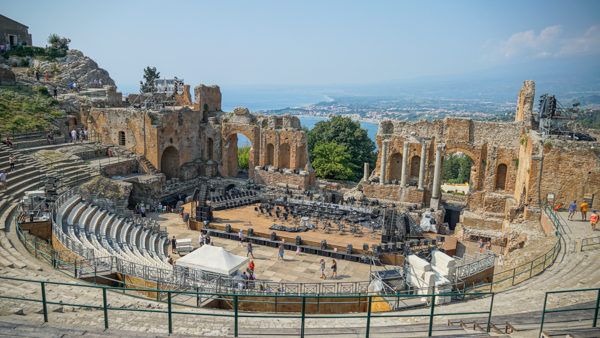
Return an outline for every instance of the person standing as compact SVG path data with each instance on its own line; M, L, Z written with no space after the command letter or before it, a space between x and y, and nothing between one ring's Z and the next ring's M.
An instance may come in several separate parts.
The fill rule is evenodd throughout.
M590 217L590 222L592 229L592 231L595 231L596 229L596 227L599 221L599 217L598 212L597 210L593 210L593 212L591 216Z
M587 219L587 213L589 206L589 204L584 200L580 205L580 209L582 220L582 221L586 221Z
M144 218L146 217L146 209L144 204L141 204L139 211L140 210L141 217Z
M174 235L171 240L172 252L173 253L175 253L177 248L177 243L176 238Z
M16 158L13 153L9 157L9 172L11 172L13 171L15 166Z
M324 259L322 257L320 260L320 268L321 274L320 278L322 279L326 279L325 271L326 267L326 264Z
M254 274L255 268L255 264L253 260L250 260L250 261L248 265L249 274L252 275Z
M278 260L280 260L284 261L284 242L281 242L278 248Z
M332 273L332 279L337 278L337 263L335 259L332 259L332 267L331 265Z
M248 241L247 248L247 258L249 254L254 260L253 252L253 249L252 242L250 241Z
M74 129L70 132L71 136L72 143L76 143L77 139L77 131Z
M7 177L6 173L2 170L0 170L0 190L5 190L7 185Z
M576 200L574 200L569 204L568 213L568 220L572 220L577 208L577 205Z
M240 245L243 246L244 240L244 234L242 229L240 229L238 233L239 241L240 241Z

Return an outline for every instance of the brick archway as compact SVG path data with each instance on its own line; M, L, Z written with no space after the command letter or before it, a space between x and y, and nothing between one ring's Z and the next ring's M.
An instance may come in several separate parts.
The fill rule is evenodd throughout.
M250 144L249 164L248 173L249 177L253 178L254 167L258 162L259 149L257 149L259 143L256 135L255 126L249 125L243 126L237 125L229 126L224 126L225 131L222 135L222 148L221 175L227 177L234 177L238 175L238 148L237 144L238 138L238 133L244 136L249 140Z
M473 149L464 146L448 145L445 152L445 157L452 154L461 153L470 158L472 162L469 181L469 190L472 191L480 190L482 185L483 179L482 175L484 173L482 160L481 149Z
M163 172L168 179L175 178L179 177L180 159L180 155L178 150L173 146L168 146L163 152L161 158L161 172Z

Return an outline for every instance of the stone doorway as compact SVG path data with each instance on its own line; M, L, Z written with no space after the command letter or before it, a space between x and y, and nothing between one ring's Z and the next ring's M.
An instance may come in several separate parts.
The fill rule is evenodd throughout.
M161 170L165 175L167 179L175 178L179 178L180 157L179 152L174 146L168 146L163 152L161 159Z

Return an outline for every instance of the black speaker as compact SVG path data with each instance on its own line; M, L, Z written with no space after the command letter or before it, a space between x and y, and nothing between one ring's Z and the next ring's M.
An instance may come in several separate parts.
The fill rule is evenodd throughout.
M350 244L348 244L346 249L346 253L348 254L352 254L352 252L353 246Z
M254 234L253 228L249 228L248 231L248 237L252 237Z
M232 229L231 225L230 224L226 224L225 229L226 233L230 233Z
M272 232L270 236L271 241L275 241L276 239L276 233L274 232Z
M296 236L295 240L295 244L297 245L301 245L302 243L302 241L301 236Z
M363 246L363 251L369 251L369 245L366 243L364 243Z
M327 242L326 240L322 240L320 246L321 250L326 250L327 248Z

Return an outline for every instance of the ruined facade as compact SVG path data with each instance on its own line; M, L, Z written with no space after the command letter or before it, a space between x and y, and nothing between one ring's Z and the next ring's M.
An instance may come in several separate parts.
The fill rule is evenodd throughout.
M532 129L534 118L533 106L535 95L535 82L525 81L519 94L514 122L483 122L466 119L447 118L443 120L413 122L381 121L377 137L379 152L376 166L361 183L362 190L367 197L391 200L398 203L422 207L426 206L438 208L443 197L440 189L443 158L454 153L462 153L472 160L470 179L470 193L463 199L465 208L474 211L470 216L493 222L500 228L504 219L509 219L521 211L525 211L526 216L538 217L541 204L545 203L549 194L564 205L571 200L593 199L593 208L600 207L600 150L597 142L572 141L550 136L543 138L538 131Z
M221 112L221 94L218 86L208 86L200 85L195 88L195 103L191 105L168 106L160 109L128 108L91 108L85 119L90 130L92 139L105 143L113 144L143 156L169 179L174 178L187 180L200 176L213 176L234 177L238 175L238 135L244 135L251 143L248 176L263 184L283 184L300 189L305 189L314 183L314 174L308 165L308 156L305 133L301 128L299 118L290 116L263 116L251 114L246 108L237 108L231 113ZM175 102L188 103L189 87L186 87L182 96L176 98Z

